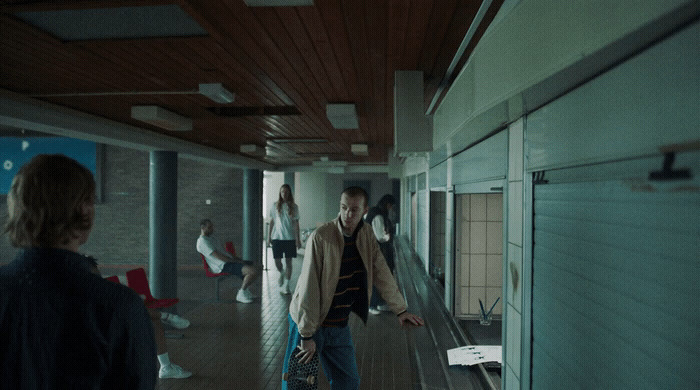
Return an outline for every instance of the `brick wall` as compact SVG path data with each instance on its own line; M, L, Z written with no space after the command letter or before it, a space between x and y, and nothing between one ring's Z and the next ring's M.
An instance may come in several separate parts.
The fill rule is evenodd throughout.
M87 243L81 247L81 251L96 257L101 264L130 264L147 265L149 252L149 153L109 145L105 149L105 164L103 174L104 202L96 205L95 225ZM242 242L242 192L243 170L208 164L180 157L178 164L178 230L177 257L178 265L200 265L201 260L195 248L196 239L199 235L199 221L203 218L211 218L215 225L215 234L223 241L232 241L240 253ZM6 263L15 257L16 252L4 234L0 241L0 263ZM3 224L7 217L4 194L0 208L0 220Z

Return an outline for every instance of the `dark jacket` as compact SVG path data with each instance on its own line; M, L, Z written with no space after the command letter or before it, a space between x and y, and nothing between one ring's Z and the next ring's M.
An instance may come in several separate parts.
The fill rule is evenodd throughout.
M142 299L128 287L112 283L90 272L89 263L85 257L67 250L40 248L30 248L20 252L14 261L0 269L0 382L0 388L16 389L154 389L157 382L157 359L153 328Z

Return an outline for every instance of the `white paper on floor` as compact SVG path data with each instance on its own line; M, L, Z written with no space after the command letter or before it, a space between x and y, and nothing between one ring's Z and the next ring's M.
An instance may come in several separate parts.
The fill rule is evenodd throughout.
M474 345L455 348L447 351L448 361L448 365L471 365L488 362L495 362L502 363L502 346L498 345L494 345L490 346L486 345Z

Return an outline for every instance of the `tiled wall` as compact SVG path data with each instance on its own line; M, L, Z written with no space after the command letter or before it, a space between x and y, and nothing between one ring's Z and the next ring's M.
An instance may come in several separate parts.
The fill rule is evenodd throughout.
M459 262L457 266L458 284L458 292L459 296L457 314L464 316L480 315L480 298L487 309L502 295L502 253L503 231L503 195L499 193L488 194L462 194L457 196L457 244L457 250ZM502 313L502 305L497 304L492 312L498 315Z

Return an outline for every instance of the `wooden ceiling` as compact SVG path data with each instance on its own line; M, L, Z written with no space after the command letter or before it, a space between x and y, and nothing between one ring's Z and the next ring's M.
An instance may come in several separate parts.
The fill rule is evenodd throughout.
M254 158L278 166L307 165L323 156L353 164L385 164L393 141L393 76L395 70L422 70L425 76L425 108L429 107L479 7L482 0L315 0L312 7L247 7L243 0L115 1L50 1L36 2L0 0L0 88L239 155L240 145L253 144L268 148L267 156ZM176 4L207 32L205 36L64 41L21 20L17 12L126 7ZM131 107L135 105L156 105L193 119L193 131L172 132L131 119ZM199 94L132 94L93 96L75 96L84 93L195 91L200 83L221 83L236 95L233 103L219 104ZM355 103L361 127L355 130L335 130L325 116L327 103ZM282 106L294 106L299 115L260 115L218 116L211 107L231 107L267 114ZM457 74L504 0L494 0L453 75ZM355 156L350 151L353 142L369 145L369 156ZM270 141L282 138L312 138L326 141L313 143ZM44 96L52 94L74 94L70 96Z

